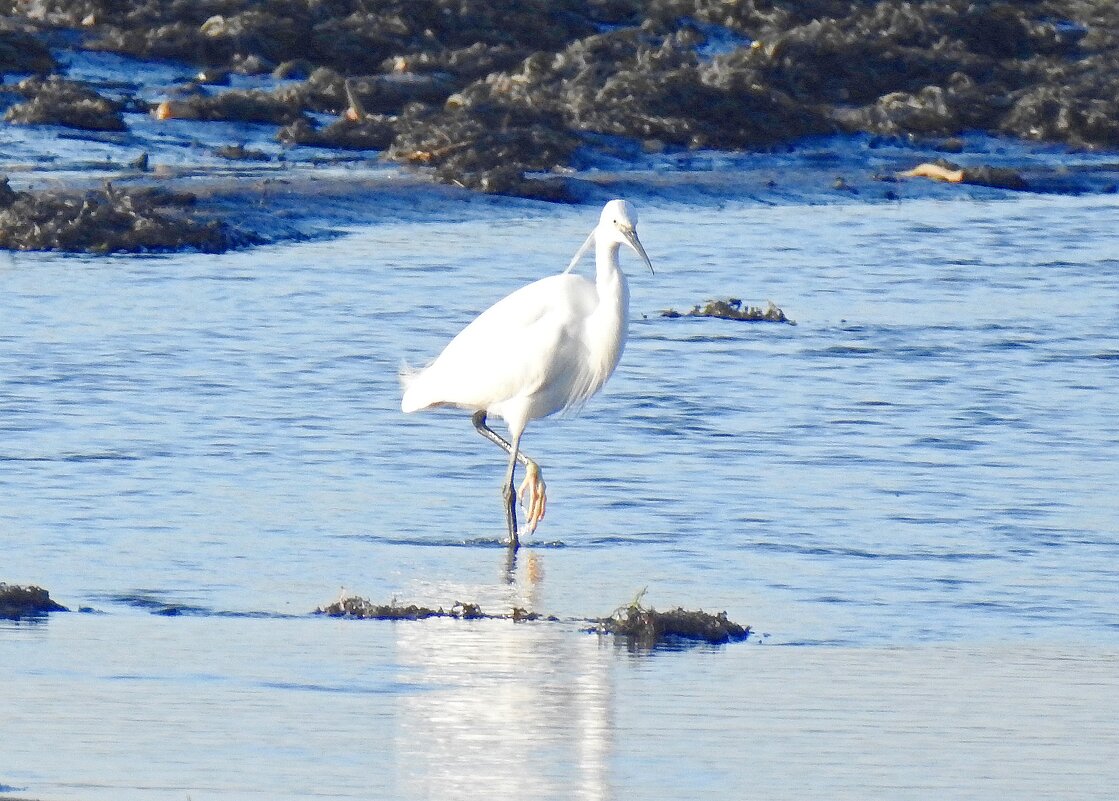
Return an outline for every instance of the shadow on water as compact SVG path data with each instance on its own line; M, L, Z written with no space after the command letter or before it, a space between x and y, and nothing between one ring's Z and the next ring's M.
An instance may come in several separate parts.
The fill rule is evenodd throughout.
M149 590L97 596L97 599L108 603L147 611L154 615L166 617L188 616L196 617L243 618L256 619L290 619L298 615L259 611L241 611L219 610L200 605L173 600L171 591Z

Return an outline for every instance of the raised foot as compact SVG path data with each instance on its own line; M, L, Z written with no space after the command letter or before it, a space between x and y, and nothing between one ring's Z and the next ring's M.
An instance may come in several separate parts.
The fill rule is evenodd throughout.
M529 534L534 532L540 520L544 518L546 507L546 485L542 477L541 470L535 462L529 461L526 466L526 475L520 486L518 493L523 507L526 512L525 528Z

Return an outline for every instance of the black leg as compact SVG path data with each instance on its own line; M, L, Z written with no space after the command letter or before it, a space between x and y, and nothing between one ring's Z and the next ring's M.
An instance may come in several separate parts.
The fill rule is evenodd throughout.
M516 492L513 486L513 471L517 460L527 465L527 459L510 443L489 427L486 423L486 413L483 409L472 414L472 422L477 431L485 438L501 447L510 457L510 462L506 480L503 484L502 489L510 548L515 551L519 546L518 528L516 514Z
M477 411L472 416L472 422L474 426L482 436L501 447L506 453L511 455L513 451L513 445L487 425L487 416L485 411ZM531 460L518 449L516 455L516 461L527 467Z
M480 434L506 451L509 455L508 467L502 489L511 548L516 549L519 545L516 515L516 505L518 493L514 484L515 463L519 462L525 467L526 475L520 491L522 495L528 497L525 503L530 534L544 516L546 507L546 489L539 466L530 458L520 451L519 445L524 427L517 428L511 427L512 439L511 443L492 430L486 423L486 411L477 411L472 416L472 422Z

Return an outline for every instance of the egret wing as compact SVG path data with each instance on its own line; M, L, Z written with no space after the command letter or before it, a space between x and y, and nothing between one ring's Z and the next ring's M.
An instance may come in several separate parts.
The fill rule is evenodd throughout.
M473 409L489 408L516 397L532 396L547 385L554 391L556 383L579 364L580 333L586 318L594 309L597 293L593 284L582 276L563 274L539 280L508 295L481 314L456 336L430 366L412 378L405 394L404 408L417 409L440 404ZM537 417L557 410L549 408Z

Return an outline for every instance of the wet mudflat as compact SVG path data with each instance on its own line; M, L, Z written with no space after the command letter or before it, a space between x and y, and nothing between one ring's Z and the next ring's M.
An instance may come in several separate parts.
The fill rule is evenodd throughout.
M15 736L4 739L1 784L37 799L397 797L418 798L721 797L857 798L895 794L918 798L1050 795L1108 799L1114 786L1116 658L1114 452L1117 445L1114 195L1042 195L927 183L931 198L896 201L828 188L810 196L713 194L727 183L760 190L791 163L785 157L714 163L708 172L599 173L604 191L634 192L656 276L631 270L634 325L618 374L580 416L532 425L524 443L542 464L553 496L548 518L512 564L506 555L497 486L504 465L459 414L399 415L398 364L427 358L480 309L517 285L566 265L595 210L412 191L411 212L388 186L380 219L349 222L340 235L215 255L83 256L18 252L3 260L1 476L5 582L42 586L70 609L36 625L0 623L0 703ZM650 651L630 648L575 621L606 614L647 586L645 606L719 611L753 629L746 643ZM341 620L308 614L344 594L444 608L456 598L493 613L520 608L560 622L443 618L393 621ZM779 305L797 325L660 317L660 310L723 297ZM828 152L816 176L847 164L858 143Z
M1112 3L1057 0L1030 3L878 0L874 2L679 2L451 3L440 0L371 6L357 0L321 3L232 0L217 7L153 0L127 5L46 1L14 5L0 23L0 72L13 75L0 92L0 108L10 125L63 127L83 136L143 146L150 119L166 132L185 122L266 126L272 148L246 151L236 139L217 146L224 157L270 161L278 149L378 152L392 162L416 166L438 181L491 193L570 201L585 197L575 174L593 159L624 149L645 153L782 148L807 136L852 134L954 142L969 130L1089 150L1119 147L1116 94L1118 13ZM104 66L161 64L160 81L106 75Z

